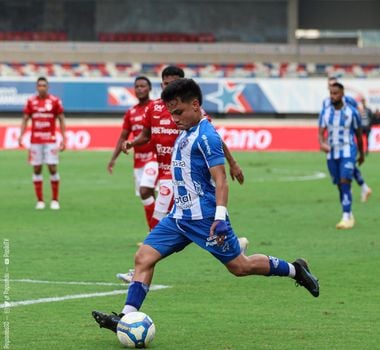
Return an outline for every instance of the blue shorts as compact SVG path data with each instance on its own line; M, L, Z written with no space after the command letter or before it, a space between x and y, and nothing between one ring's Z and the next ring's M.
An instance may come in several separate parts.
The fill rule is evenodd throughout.
M218 246L215 238L210 239L209 232L214 219L210 218L199 220L181 220L168 217L164 217L158 224L148 235L143 243L156 249L163 257L182 250L189 244L193 242L210 253L220 261L225 264L240 255L240 248L238 240L231 226L229 221L227 221L228 230L227 237L222 245Z
M333 184L338 184L340 183L340 179L345 179L352 180L355 166L355 159L350 157L351 158L329 159L327 161L328 169L330 173L332 180Z

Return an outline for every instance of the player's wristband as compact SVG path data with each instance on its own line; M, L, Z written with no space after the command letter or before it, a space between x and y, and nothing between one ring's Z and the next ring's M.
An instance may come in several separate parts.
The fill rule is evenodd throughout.
M221 220L225 221L226 220L227 212L227 208L223 206L216 206L215 216L215 220Z

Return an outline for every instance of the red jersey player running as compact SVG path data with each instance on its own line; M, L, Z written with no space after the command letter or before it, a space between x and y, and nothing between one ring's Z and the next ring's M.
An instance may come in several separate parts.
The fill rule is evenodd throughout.
M59 185L60 178L57 170L57 166L59 161L58 152L65 150L65 121L62 103L60 99L48 93L48 81L44 76L37 79L37 88L38 94L28 99L24 109L24 113L19 140L19 145L22 146L22 139L27 127L29 119L32 119L31 142L29 153L29 159L30 163L33 167L33 180L35 191L37 198L37 203L35 208L40 210L45 208L45 203L43 197L43 186L42 165L47 164L50 174L52 193L52 200L49 207L54 210L61 209L58 201ZM56 119L59 119L61 132L63 138L58 146L56 136Z
M150 143L134 147L134 172L136 195L140 197L144 207L147 223L151 230L151 221L155 205L155 188L157 180L158 168L155 147ZM143 121L147 110L151 102L149 95L151 88L151 83L149 79L143 76L139 76L135 80L134 86L135 94L140 102L134 106L125 113L122 131L116 145L110 161L107 167L110 174L112 173L116 160L121 152L122 143L127 140L131 133L135 138L140 134L143 127Z

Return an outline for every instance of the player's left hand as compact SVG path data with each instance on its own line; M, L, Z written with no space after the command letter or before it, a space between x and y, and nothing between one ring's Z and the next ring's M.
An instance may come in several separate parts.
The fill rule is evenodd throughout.
M65 140L64 140L60 142L59 150L62 152L63 151L66 149L66 144Z
M231 165L230 166L230 174L231 178L234 182L235 178L239 183L239 184L243 184L244 182L244 175L242 170L237 162L235 162Z
M214 221L210 229L210 237L216 236L216 241L218 246L222 245L227 237L228 229L226 222L227 221L221 220L217 220L215 221Z
M360 153L357 161L359 166L363 164L365 159L364 153Z

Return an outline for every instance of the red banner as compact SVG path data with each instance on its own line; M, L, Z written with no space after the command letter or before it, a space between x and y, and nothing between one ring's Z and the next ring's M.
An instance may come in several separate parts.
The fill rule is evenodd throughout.
M217 129L223 139L230 149L234 151L319 151L319 147L317 137L317 127L262 127L240 126L218 126ZM66 133L67 141L67 149L76 150L88 150L113 149L120 134L121 130L119 126L114 126L90 125L88 126L75 126L69 127ZM0 126L0 149L15 149L19 148L18 141L20 130L18 126ZM380 128L373 128L370 137L370 150L375 151L380 151ZM30 141L30 131L27 131L23 138L23 145L28 148ZM58 134L58 140L62 137Z

